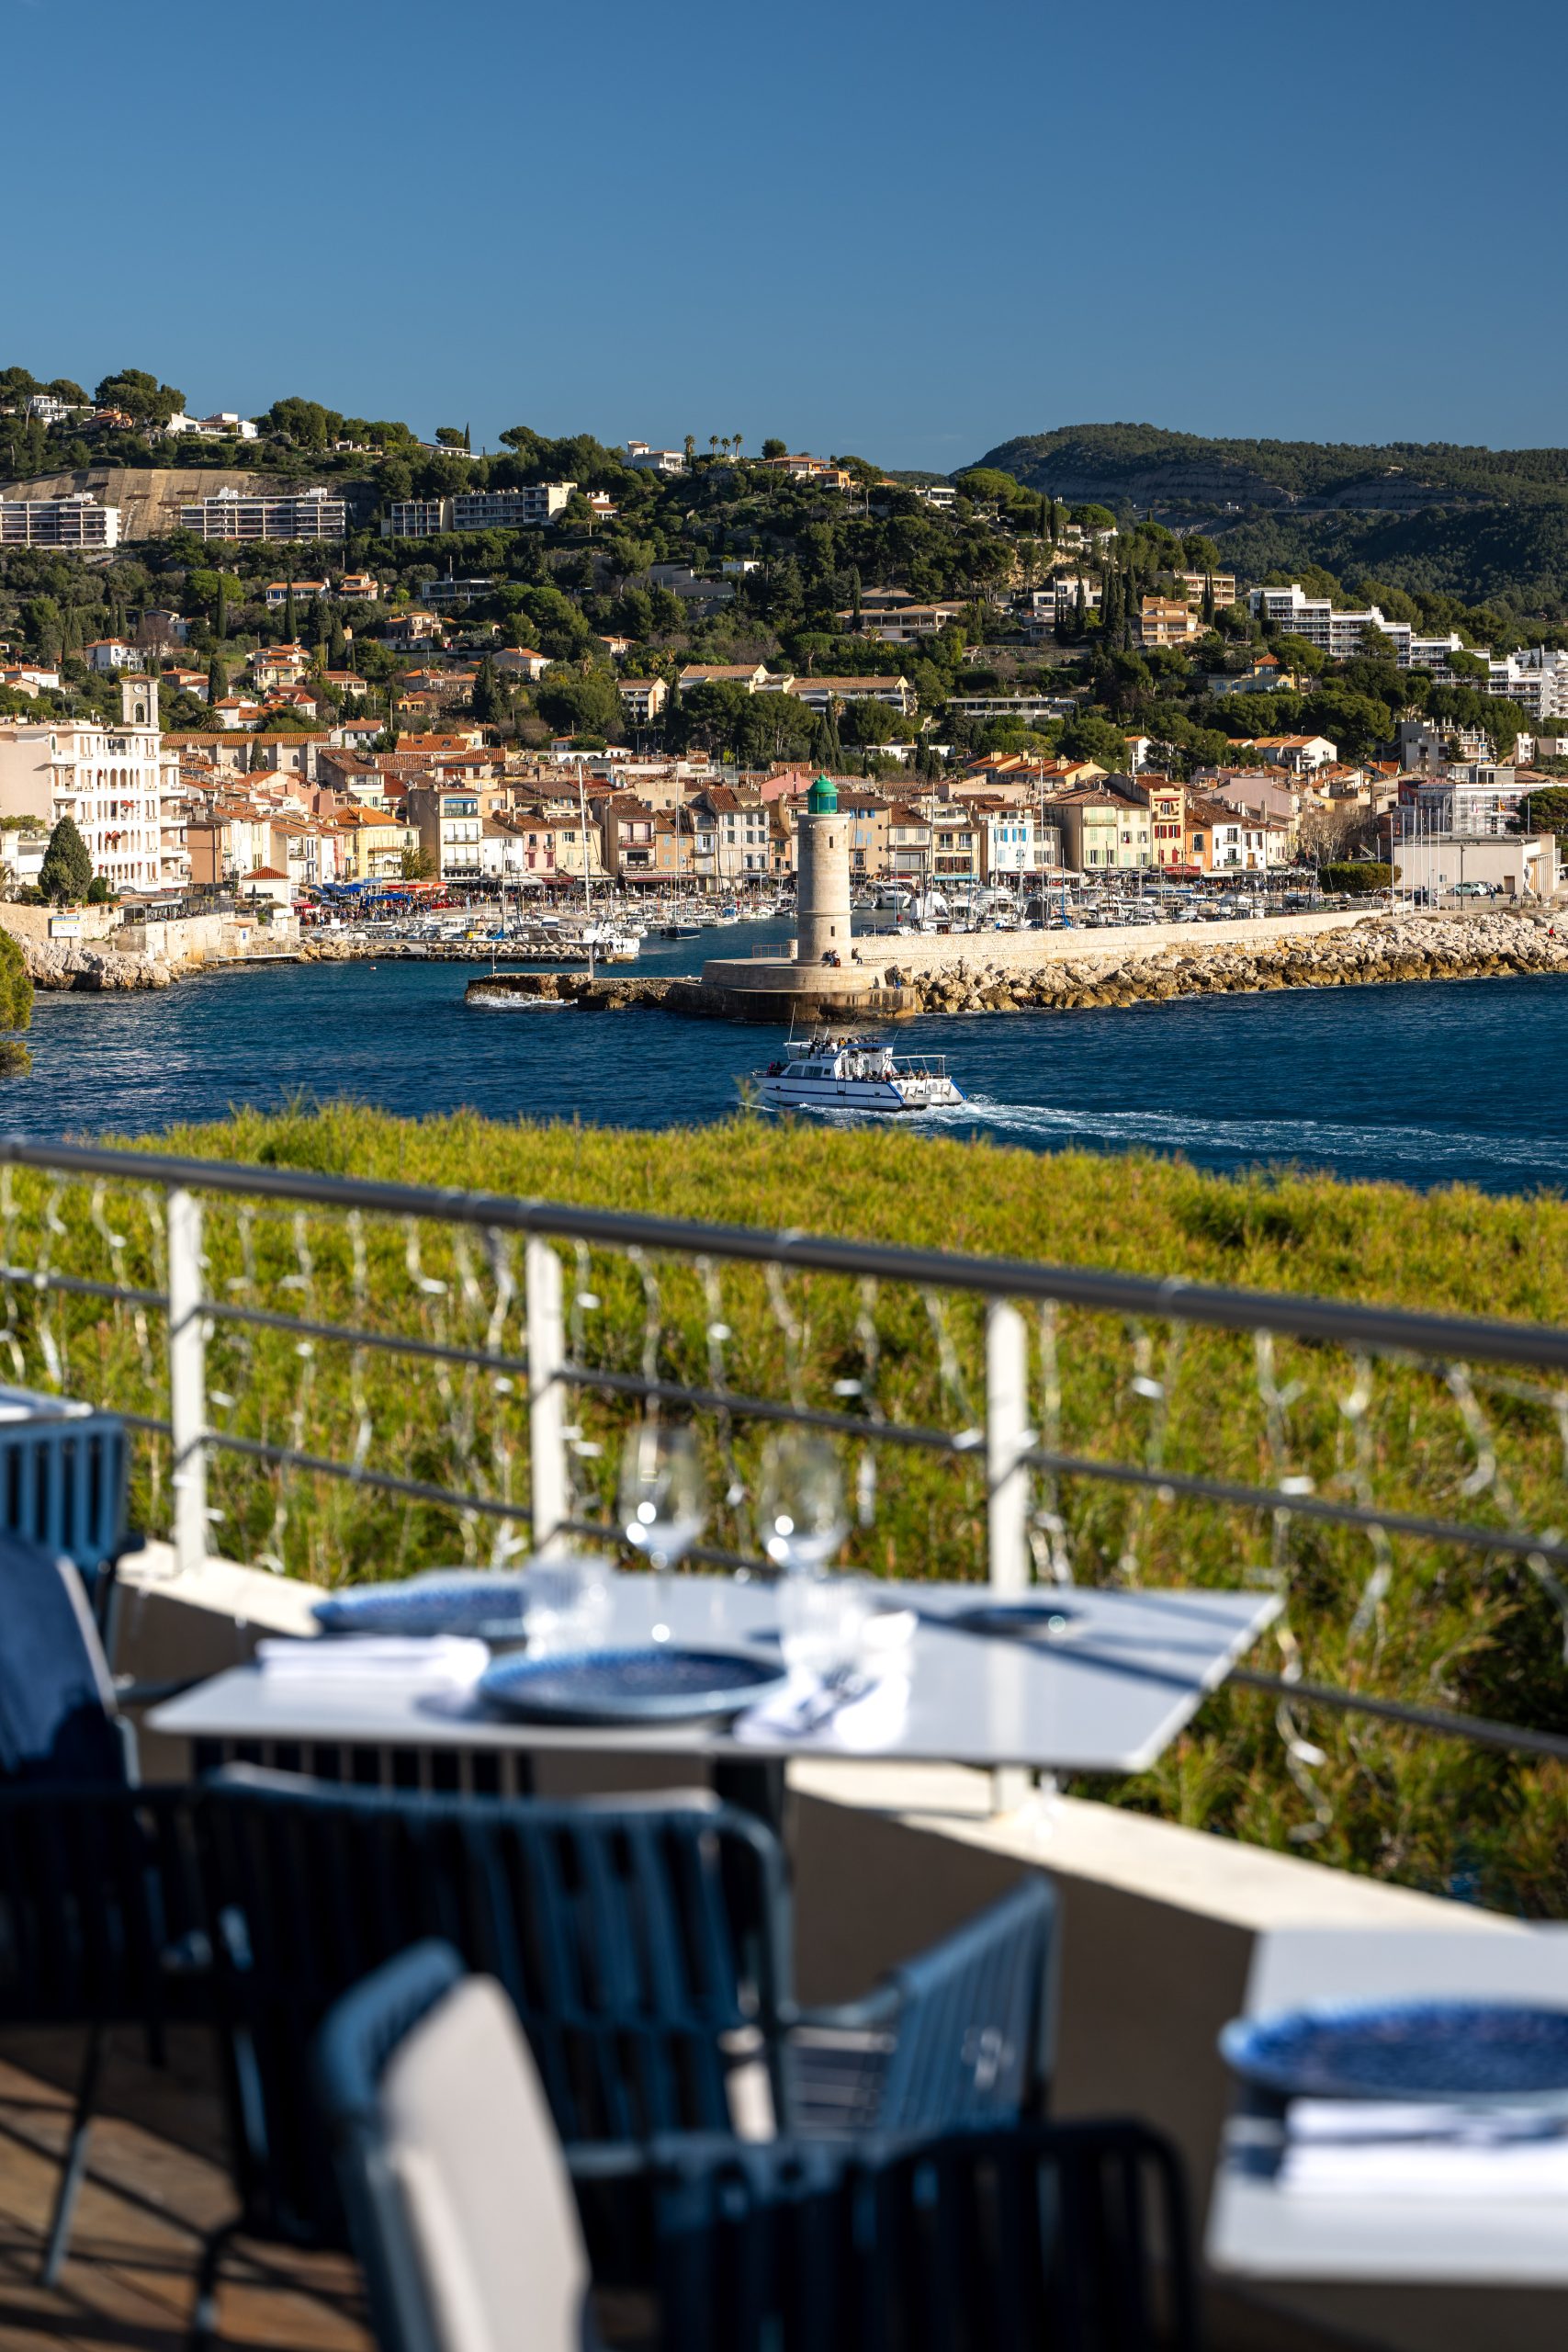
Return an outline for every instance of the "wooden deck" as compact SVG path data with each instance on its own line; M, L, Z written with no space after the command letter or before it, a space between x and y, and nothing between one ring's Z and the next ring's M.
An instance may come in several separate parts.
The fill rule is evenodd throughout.
M103 2115L96 2124L68 2260L55 2291L38 2285L43 2238L57 2181L79 2045L71 2034L0 2034L0 2352L29 2352L47 2344L77 2347L79 2352L183 2352L202 2238L232 2212L234 2201L220 2164L220 2119L201 2044L194 2038L171 2049L166 2068L149 2068L134 2034L119 2035L107 2074ZM242 2242L226 2261L219 2324L223 2344L282 2352L371 2352L357 2276L346 2259L300 2256Z

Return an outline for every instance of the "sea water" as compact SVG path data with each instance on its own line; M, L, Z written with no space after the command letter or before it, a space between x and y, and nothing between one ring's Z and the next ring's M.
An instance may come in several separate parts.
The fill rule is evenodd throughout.
M967 1104L919 1119L920 1131L1041 1149L1157 1150L1220 1170L1287 1163L1423 1187L1459 1182L1502 1193L1568 1186L1568 978L1517 978L1229 995L1089 1011L916 1019L892 1032L898 1052L944 1052ZM175 1123L221 1118L231 1107L349 1098L412 1116L470 1108L494 1119L543 1118L647 1127L717 1120L737 1108L741 1080L775 1054L784 1033L634 1010L611 1014L536 1004L468 1005L464 989L479 966L385 961L224 969L142 994L38 996L31 1035L33 1074L0 1084L0 1125L35 1136L157 1132ZM707 955L740 953L771 933L751 927L643 949L642 971L694 970Z

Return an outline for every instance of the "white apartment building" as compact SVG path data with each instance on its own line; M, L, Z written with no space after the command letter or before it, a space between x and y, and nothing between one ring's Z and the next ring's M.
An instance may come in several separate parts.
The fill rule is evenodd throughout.
M142 658L137 648L125 640L116 639L96 641L86 648L85 657L89 667L96 673L111 673L121 670L137 669L142 666Z
M306 489L296 495L252 494L226 488L197 503L180 506L180 526L205 539L233 541L299 541L345 537L348 526L347 502L319 488Z
M517 489L459 492L444 497L396 501L389 503L382 523L382 536L389 537L424 537L446 532L457 533L538 526L549 522L563 510L578 484L568 481L531 485Z
M1568 715L1568 654L1539 646L1503 656L1485 655L1489 673L1484 685L1491 695L1515 701L1535 720Z
M0 501L0 545L50 546L82 548L116 547L120 539L120 508L101 503L87 492L58 499L10 499Z
M1070 717L1077 706L1071 695L1048 696L1036 694L1020 693L1010 695L955 695L948 698L945 707L947 713L960 715L974 720L1015 719L1031 728L1052 718Z
M813 710L825 710L832 700L846 705L854 700L876 700L908 715L915 709L917 697L908 680L900 675L895 677L880 676L799 677L790 680L783 690Z
M171 417L164 430L166 435L187 435L207 439L232 438L242 440L255 440L258 436L258 428L254 422L231 412L220 412L206 417L195 418L182 413Z
M1297 582L1286 587L1259 587L1249 592L1250 612L1286 634L1303 637L1337 662L1357 656L1369 629L1380 632L1393 642L1396 665L1402 669L1418 668L1445 682L1453 678L1450 656L1464 648L1458 633L1426 638L1416 632L1411 624L1389 619L1375 604L1361 611L1337 611L1328 598L1310 598Z
M164 867L164 807L177 799L180 791L177 753L162 750L155 681L136 676L121 681L122 718L118 726L99 721L24 722L0 726L0 816L31 817L50 829L67 814L73 818L87 847L95 872L118 888L146 891L184 880L189 871L179 866L184 844L171 842L169 872Z
M1037 821L1034 811L1012 806L976 811L976 825L980 838L981 875L987 883L1004 882L1059 867L1062 833L1057 826Z
M424 538L441 533L446 502L439 498L391 501L382 518L381 536L389 537Z
M682 451L653 448L644 441L628 439L625 462L630 469L654 471L671 477L683 476L687 469L687 461Z

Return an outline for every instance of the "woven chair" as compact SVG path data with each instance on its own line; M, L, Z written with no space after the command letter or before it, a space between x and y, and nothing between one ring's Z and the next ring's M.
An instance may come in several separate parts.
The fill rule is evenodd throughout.
M702 2137L654 2143L639 2154L651 2196L661 2341L684 2352L1196 2352L1197 2323L1181 2174L1168 2145L1135 2123L1081 2124L912 2142L741 2143ZM413 1948L370 1976L330 2011L315 2050L318 2089L381 2352L470 2352L525 2341L534 2352L595 2352L589 2263L541 2086L500 1986L467 1975L451 1948L433 1942Z
M200 1814L209 1902L218 1922L233 2159L242 2211L230 2232L312 2245L341 2243L343 2221L306 2071L309 2041L332 2006L355 1982L414 1942L439 1937L503 1986L523 2028L590 2215L607 2216L615 2199L594 2195L593 2178L624 2171L626 2153L660 2135L697 2132L761 2141L799 2129L844 2133L882 2120L935 2130L1010 2121L1043 2100L1054 1901L1036 1877L849 2008L803 2013L792 1997L789 1882L779 1844L755 1817L705 1799L575 1803L424 1796L339 1787L236 1766L206 1783ZM222 2245L214 2245L203 2282L208 2313Z

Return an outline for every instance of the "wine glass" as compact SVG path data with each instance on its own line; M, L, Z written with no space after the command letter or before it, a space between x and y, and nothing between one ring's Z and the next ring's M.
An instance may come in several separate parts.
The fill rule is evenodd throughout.
M705 1486L700 1459L691 1430L644 1420L628 1432L623 1456L620 1483L620 1522L628 1544L646 1555L657 1576L656 1599L659 1621L651 1629L654 1641L668 1640L669 1573L685 1556L703 1531L706 1507Z
M842 1544L848 1527L842 1475L837 1453L829 1442L807 1430L788 1428L770 1437L763 1451L759 1488L759 1526L766 1557L787 1573L820 1574Z

